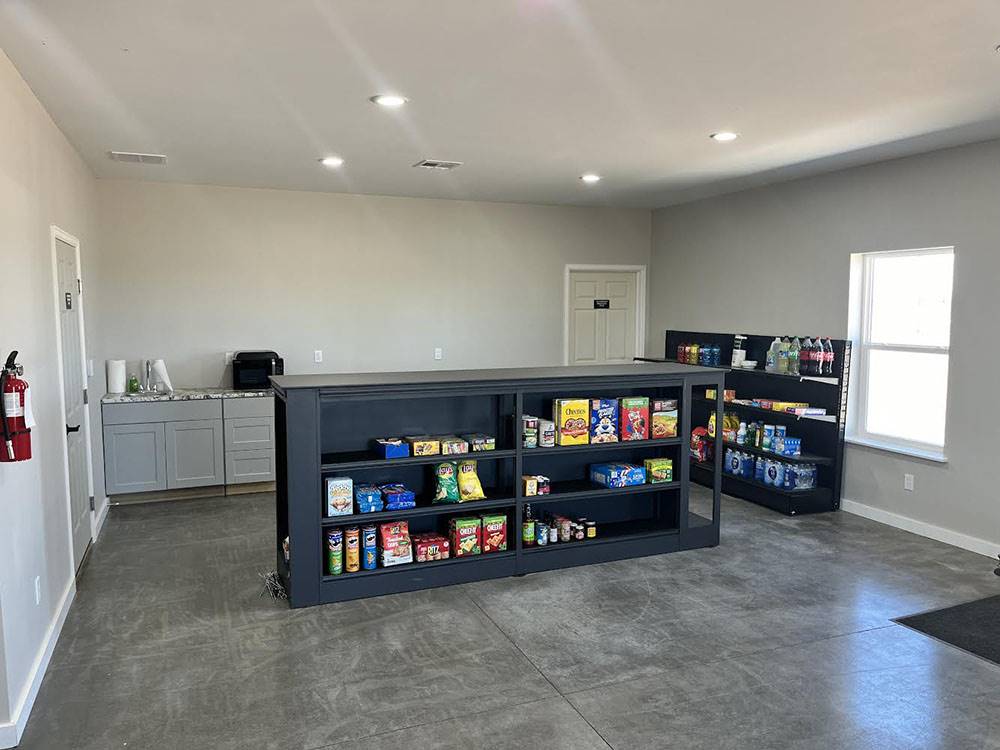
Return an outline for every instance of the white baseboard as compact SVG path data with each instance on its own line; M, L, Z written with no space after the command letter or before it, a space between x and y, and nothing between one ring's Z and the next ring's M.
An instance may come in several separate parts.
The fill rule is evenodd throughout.
M0 749L16 747L22 736L59 636L75 596L75 579L71 579L69 585L64 593L55 617L50 625L41 648L32 666L29 682L25 687L15 707L10 722L0 724Z
M1000 550L1000 543L996 543L951 530L848 499L841 499L841 510L891 526L995 559Z
M94 542L98 540L103 529L104 524L107 519L110 507L110 502L108 497L104 497L102 502L97 511L97 514L93 536Z

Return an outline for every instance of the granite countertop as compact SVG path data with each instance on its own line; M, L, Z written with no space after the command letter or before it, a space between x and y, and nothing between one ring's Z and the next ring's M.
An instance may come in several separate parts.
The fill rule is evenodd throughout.
M142 393L134 395L118 394L106 394L101 400L102 404L145 403L152 402L202 400L209 399L242 398L252 398L272 396L274 392L270 389L250 390L238 390L223 388L195 388L193 389L176 389L169 393Z

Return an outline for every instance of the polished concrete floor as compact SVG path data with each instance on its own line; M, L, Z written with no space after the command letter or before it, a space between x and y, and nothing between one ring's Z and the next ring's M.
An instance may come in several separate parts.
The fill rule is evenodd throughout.
M84 574L22 743L23 748L281 749L358 747L455 748L823 748L943 748L1000 748L1000 667L893 624L892 618L1000 592L990 560L844 513L790 519L734 499L723 501L723 544L709 549L294 611L260 596L258 572L272 567L273 499L263 495L114 508Z

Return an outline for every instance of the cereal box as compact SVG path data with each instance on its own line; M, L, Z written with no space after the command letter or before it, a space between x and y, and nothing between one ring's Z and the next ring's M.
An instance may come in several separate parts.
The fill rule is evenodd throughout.
M329 517L334 516L349 515L353 514L353 479L345 477L333 477L326 480L327 510L325 514Z
M590 404L590 443L599 443L618 442L618 425L619 409L617 400L611 399L591 399Z
M595 464L590 467L591 481L609 487L623 487L644 484L646 480L645 468L623 463L609 463L605 464Z
M555 399L553 403L553 418L556 428L556 443L560 445L576 445L589 443L589 401L584 399Z
M668 458L653 458L644 460L644 465L646 472L647 481L652 484L673 481L672 472L672 460Z
M408 521L394 521L381 524L379 528L379 546L381 550L381 563L383 567L388 567L413 562L411 541L408 530Z
M412 544L417 562L423 562L450 559L450 543L447 538L433 532L416 534L412 535Z
M652 402L651 407L651 438L658 439L676 437L678 416L677 401L660 399Z
M503 551L507 549L507 516L504 514L492 514L481 516L482 536L482 551L484 554L492 552Z
M481 553L481 534L482 528L480 518L452 518L449 523L451 549L454 557L477 555Z
M406 441L410 444L413 456L439 455L441 451L440 442L437 440L425 435L419 435L415 436L406 436Z
M643 440L649 438L649 399L645 397L622 397L620 401L620 435L622 441Z

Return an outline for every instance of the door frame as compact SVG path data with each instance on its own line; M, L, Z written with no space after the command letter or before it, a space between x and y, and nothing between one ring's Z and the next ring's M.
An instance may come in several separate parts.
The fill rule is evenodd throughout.
M60 410L60 424L64 421L66 412L63 345L60 322L63 305L59 282L57 239L75 248L76 279L82 279L82 268L80 242L76 237L54 225L50 225L50 238L52 270L53 301L55 316L58 391ZM68 435L63 431L61 442L64 484L66 496L70 555L73 576L77 574L77 563L73 554L73 518L69 466ZM87 474L87 487L90 501L95 497L94 486L91 424L88 387L84 410L83 433ZM81 287L78 293L77 318L80 338L80 363L83 383L89 385L85 336L84 295ZM91 501L90 519L91 545L96 540L99 529L97 514Z
M634 357L643 357L645 353L646 317L646 287L647 265L595 264L566 264L564 270L563 325L563 365L569 365L570 344L569 340L570 326L569 306L571 297L570 284L572 272L622 272L634 274L636 281L635 310L635 340Z

